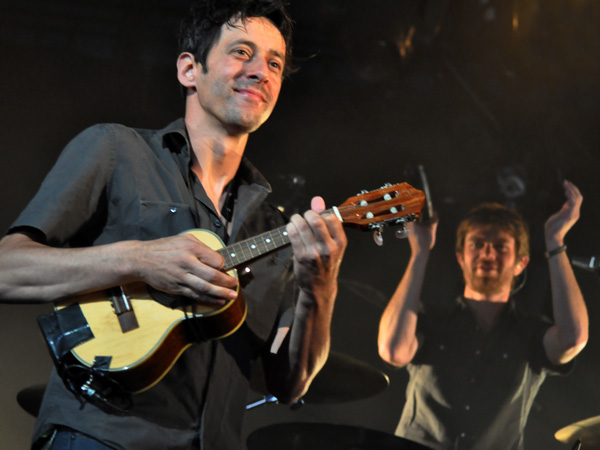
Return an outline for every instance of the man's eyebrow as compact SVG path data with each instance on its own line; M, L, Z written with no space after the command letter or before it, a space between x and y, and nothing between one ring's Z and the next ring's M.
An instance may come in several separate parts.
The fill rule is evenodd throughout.
M484 236L479 235L475 235L467 238L467 240L471 241L480 240L498 242L507 243L505 242L510 242L510 240L511 239L502 237L496 238L488 238Z
M482 236L478 235L472 235L468 237L467 240L478 240L485 239Z
M269 51L270 54L284 61L285 59L285 57L278 51L273 49Z
M233 41L230 45L230 47L237 45L246 45L253 48L253 49L256 48L256 43L250 40L244 39L240 39ZM281 59L281 60L285 60L285 57L278 50L274 49L272 49L268 50L269 55L270 54Z

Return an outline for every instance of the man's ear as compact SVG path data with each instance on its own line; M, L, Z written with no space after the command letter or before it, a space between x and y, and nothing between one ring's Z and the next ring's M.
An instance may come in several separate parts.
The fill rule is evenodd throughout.
M456 251L456 256L458 263L459 264L462 269L463 267L463 255L461 253L457 252Z
M190 53L185 52L179 55L177 62L177 71L178 79L180 83L183 87L195 90L196 67L195 60L194 56Z
M528 255L522 257L520 261L516 263L514 272L514 276L517 276L521 274L527 266L528 264L530 259Z

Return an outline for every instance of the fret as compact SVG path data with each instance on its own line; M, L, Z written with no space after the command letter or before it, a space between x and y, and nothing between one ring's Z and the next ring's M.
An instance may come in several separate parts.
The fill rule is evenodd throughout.
M231 266L233 266L237 265L237 253L234 246L231 246L224 249L225 252L226 250L228 257L229 257Z
M280 245L284 245L289 243L290 241L289 236L285 228L285 227L279 229L273 230L278 233L277 234L280 240Z
M236 265L234 264L233 264L232 260L226 248L223 248L216 251L223 257L225 262L224 265L223 269L226 271L230 269Z
M264 243L267 250L267 251L272 249L275 248L275 245L273 241L273 235L271 231L266 233L265 234Z
M247 261L249 259L248 256L244 250L244 245L245 241L242 241L234 245L236 254L239 262Z
M247 241L251 241L251 243L249 242L250 247L250 251L258 256L260 256L262 253L259 246L259 242L257 241L257 237L254 237L250 239Z

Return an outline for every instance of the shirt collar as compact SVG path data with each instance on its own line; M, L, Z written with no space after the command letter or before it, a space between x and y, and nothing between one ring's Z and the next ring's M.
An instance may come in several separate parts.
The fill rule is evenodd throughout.
M183 153L189 159L190 156L187 133L184 120L182 117L168 124L165 128L158 131L158 134L162 141L163 146L170 149L173 153Z
M183 117L171 122L171 123L161 130L158 133L162 140L163 146L168 148L174 153L179 155L181 160L185 162L185 170L188 170L191 159L189 140ZM237 180L240 184L249 185L255 184L267 190L268 194L273 191L269 182L247 158L243 156L240 166L236 175Z
M516 304L514 298L511 296L507 302L507 308L504 309L505 312L511 314L516 314L517 312ZM460 294L456 299L456 303L455 308L463 311L468 308L464 295Z

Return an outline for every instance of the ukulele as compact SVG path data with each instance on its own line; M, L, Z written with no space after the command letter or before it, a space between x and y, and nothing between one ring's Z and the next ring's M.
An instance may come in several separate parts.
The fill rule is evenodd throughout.
M160 381L186 349L195 342L223 338L235 332L245 320L247 309L242 294L222 306L208 305L163 293L140 281L67 298L56 302L54 312L40 317L38 321L58 371L69 388L95 396L98 388L93 386L94 378L105 379L120 390L129 393L142 392ZM380 232L385 225L405 226L408 222L418 218L425 203L425 194L406 183L400 183L361 193L348 199L339 206L326 211L335 214L344 226L361 230ZM289 245L289 237L284 226L225 247L219 237L210 231L197 229L186 231L220 254L225 260L223 271L237 278L236 268Z

